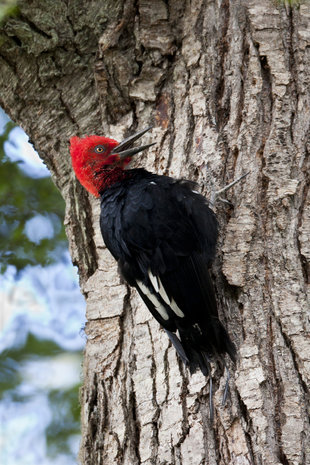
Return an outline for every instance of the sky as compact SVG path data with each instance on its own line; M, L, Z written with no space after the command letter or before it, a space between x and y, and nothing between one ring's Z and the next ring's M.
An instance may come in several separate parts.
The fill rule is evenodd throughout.
M49 171L34 149L32 145L28 142L29 139L25 132L19 127L15 127L10 133L8 141L5 144L5 150L8 157L13 161L21 160L20 168L28 175L34 178L50 176ZM0 132L1 130L1 122L0 124Z

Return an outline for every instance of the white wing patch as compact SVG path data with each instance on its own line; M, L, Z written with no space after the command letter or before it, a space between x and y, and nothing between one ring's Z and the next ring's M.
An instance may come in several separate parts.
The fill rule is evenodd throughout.
M148 273L148 275L151 282L156 292L159 293L159 287L158 278L152 274L151 270L149 268Z
M160 279L161 278L158 278L159 284L159 292L164 301L169 305L170 305L170 300L164 288Z
M175 312L177 316L182 317L184 317L184 314L180 308L179 308L174 299L172 299L170 305L171 309Z
M154 289L156 293L158 293L167 305L173 310L176 315L180 317L184 317L184 314L177 304L173 298L171 299L169 298L163 285L159 277L156 276L152 274L151 270L149 268L148 273L148 275ZM161 305L159 301L157 299L157 303ZM151 294L153 298L155 296Z
M170 300L165 290L159 277L156 276L152 274L151 270L149 268L148 273L148 275L151 282L154 288L155 292L160 294L160 295L167 305L170 305Z
M154 306L156 310L161 315L164 320L168 320L169 318L168 314L166 310L162 304L159 301L155 295L151 293L147 287L140 281L137 281L137 284L141 290L152 303Z

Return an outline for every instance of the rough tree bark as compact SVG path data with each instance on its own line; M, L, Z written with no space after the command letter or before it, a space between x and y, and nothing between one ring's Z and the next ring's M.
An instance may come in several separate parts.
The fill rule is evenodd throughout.
M294 6L267 0L191 0L113 0L85 2L81 0L25 0L20 2L20 16L5 21L0 38L0 103L13 120L25 128L67 202L66 226L73 261L79 268L81 287L87 301L87 342L84 365L84 385L82 393L82 438L80 459L83 464L179 464L187 465L262 464L305 465L310 463L308 410L310 361L308 316L310 243L309 150L310 93L310 1ZM152 133L143 139L158 143L135 163L157 172L197 180L206 195L250 169L250 175L227 194L234 207L217 206L220 234L214 277L221 316L238 348L239 358L236 370L231 369L230 395L225 408L220 405L226 376L219 370L215 370L215 420L212 426L209 421L207 381L200 373L190 377L178 359L165 334L141 303L137 295L120 281L114 261L102 242L98 225L99 202L89 197L74 178L69 160L68 142L70 135L99 133L118 139L150 124L155 124Z

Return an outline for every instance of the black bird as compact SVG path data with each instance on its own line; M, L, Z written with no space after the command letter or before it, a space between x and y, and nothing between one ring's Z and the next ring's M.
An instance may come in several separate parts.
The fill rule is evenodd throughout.
M236 357L236 349L218 316L218 311L209 269L215 254L218 229L216 217L204 197L197 192L193 183L151 173L143 169L126 169L133 155L154 144L133 148L133 143L151 128L147 128L119 143L115 140L100 136L88 136L84 138L72 137L70 149L73 167L77 177L85 188L94 195L101 198L100 226L104 242L118 263L120 272L130 286L135 287L151 313L165 330L182 360L192 373L199 368L205 376L210 376L210 362L214 357L221 358L227 353L235 363Z

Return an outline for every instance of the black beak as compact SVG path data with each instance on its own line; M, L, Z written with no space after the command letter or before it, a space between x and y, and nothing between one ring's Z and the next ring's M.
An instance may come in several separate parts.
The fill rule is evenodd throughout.
M123 158L130 157L134 155L139 152L144 150L155 144L156 143L153 143L145 145L138 147L132 147L133 143L148 131L153 128L150 126L143 130L142 130L135 134L125 139L119 144L115 147L111 153L112 154L118 154L121 159Z

